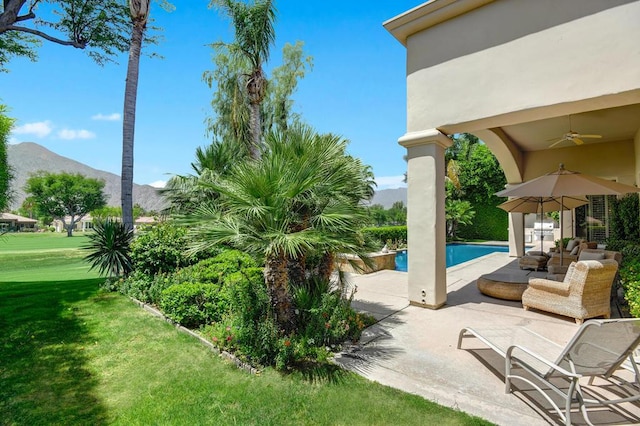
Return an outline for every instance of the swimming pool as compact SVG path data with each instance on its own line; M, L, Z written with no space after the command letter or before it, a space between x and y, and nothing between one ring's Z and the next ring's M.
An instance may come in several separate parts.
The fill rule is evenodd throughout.
M508 252L509 248L507 246L480 244L446 244L446 267L452 266L495 252ZM401 250L396 253L396 270L406 272L407 270L407 250Z

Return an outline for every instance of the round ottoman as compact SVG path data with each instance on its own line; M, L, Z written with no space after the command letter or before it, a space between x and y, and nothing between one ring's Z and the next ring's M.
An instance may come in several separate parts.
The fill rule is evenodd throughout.
M503 273L492 273L480 276L476 282L478 288L480 292L486 295L497 298L507 300L522 301L522 294L528 285L528 276L515 274Z

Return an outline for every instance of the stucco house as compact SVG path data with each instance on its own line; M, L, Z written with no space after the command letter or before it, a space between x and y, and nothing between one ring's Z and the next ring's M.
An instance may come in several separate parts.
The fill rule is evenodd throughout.
M0 213L0 231L36 231L37 220L9 213Z
M407 149L408 163L409 299L415 305L437 309L447 302L445 255L445 173L444 152L451 142L448 136L463 132L472 133L481 139L497 157L510 184L517 184L556 170L561 162L569 169L627 184L639 184L640 174L640 0L431 0L385 22L384 27L406 48L407 130L398 142ZM509 217L510 255L521 256L524 249L523 214L513 212ZM569 131L602 136L598 138L584 138L582 145L569 140L553 144ZM565 235L570 235L572 220L565 220Z

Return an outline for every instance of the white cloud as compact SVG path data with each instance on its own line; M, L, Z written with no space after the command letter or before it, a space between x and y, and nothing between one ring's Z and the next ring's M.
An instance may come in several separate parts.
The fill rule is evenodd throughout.
M106 114L99 113L97 114L92 116L91 118L92 120L109 121L119 121L121 117L121 113L115 113L104 115Z
M50 134L52 130L52 122L48 121L29 123L23 124L25 125L15 127L12 132L13 134L28 135L33 135L39 138L42 138Z
M158 181L153 182L149 184L151 186L157 188L164 188L166 185L167 181L158 180Z
M79 130L65 129L61 129L57 134L58 138L67 140L82 139L91 139L96 137L95 133L83 129Z
M399 188L407 186L404 181L404 175L397 176L388 176L376 177L375 180L377 184L377 190L388 189L392 189Z

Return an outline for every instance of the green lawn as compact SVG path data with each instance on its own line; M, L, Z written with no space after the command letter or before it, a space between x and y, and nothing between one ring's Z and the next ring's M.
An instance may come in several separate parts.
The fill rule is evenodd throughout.
M342 372L333 375L333 380L310 380L302 374L283 375L269 369L258 375L251 375L220 359L197 341L143 310L121 295L98 292L99 278L87 278L86 268L63 266L76 261L59 257L57 267L45 266L49 271L68 274L65 279L7 280L3 270L7 255L0 256L0 315L0 423L11 425L56 424L120 424L124 425L171 424L249 424L272 425L290 424L337 425L441 424L446 425L487 424L480 420L402 392L370 382L354 374ZM23 272L26 279L38 273L38 262L34 262L31 270Z
M42 252L43 251L52 251L64 249L76 249L85 244L88 240L85 234L81 233L77 233L71 237L67 237L66 233L38 232L40 233L8 233L0 237L0 255L4 253L32 251Z
M0 281L10 282L15 281L42 281L97 278L98 274L94 271L88 272L88 264L82 260L86 253L80 248L88 242L87 236L79 236L67 237L65 233L10 233L0 237Z

